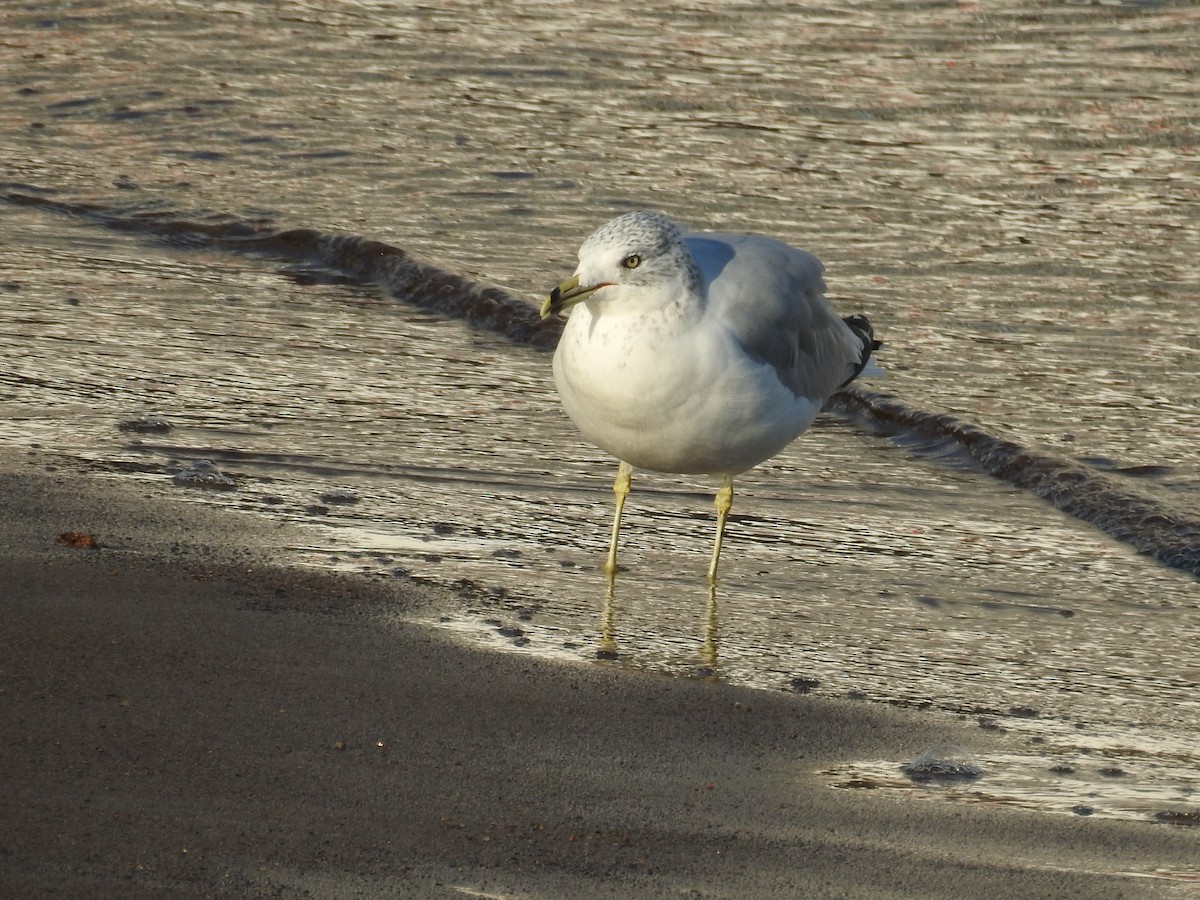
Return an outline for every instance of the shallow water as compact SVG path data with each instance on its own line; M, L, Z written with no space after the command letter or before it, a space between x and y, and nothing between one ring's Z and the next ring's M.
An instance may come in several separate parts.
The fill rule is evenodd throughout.
M993 764L985 790L1047 809L1144 816L1198 802L1200 584L1187 571L1164 564L981 468L961 440L864 415L828 416L784 454L740 478L718 592L711 598L703 577L712 529L711 484L667 476L636 476L624 530L623 571L610 597L600 572L615 464L582 441L559 411L549 373L551 333L515 306L497 309L459 274L533 303L571 268L579 240L616 211L651 205L698 227L763 231L805 246L825 260L832 299L843 313L867 311L885 342L886 379L863 386L916 412L954 415L1027 453L1062 458L1186 528L1200 515L1200 335L1197 200L1195 8L1173 4L955 7L861 3L814 11L754 5L672 5L631 18L617 4L441 4L438 11L349 2L287 5L90 2L52 13L31 4L6 6L0 158L5 159L0 249L0 442L49 449L70 465L164 489L189 461L207 457L237 484L232 491L171 487L179 495L311 524L313 562L454 585L463 605L440 624L502 647L938 710L1014 731L1028 764ZM327 247L336 233L395 244L427 266L419 279L349 268ZM1101 799L1048 765L1090 766L1098 758L1128 774L1104 779ZM156 415L172 424L167 433L120 431L120 423ZM897 767L923 748L897 748Z

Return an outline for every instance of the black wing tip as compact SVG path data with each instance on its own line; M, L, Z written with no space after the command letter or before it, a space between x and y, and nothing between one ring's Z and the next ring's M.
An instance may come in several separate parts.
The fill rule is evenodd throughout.
M856 333L863 342L864 346L872 350L878 349L882 346L882 342L874 338L873 327L866 315L857 314L843 318L844 322Z
M883 342L875 338L872 325L867 317L861 314L857 314L842 318L844 322L861 341L862 347L861 358L856 365L853 373L841 386L843 387L851 382L861 374L870 360L872 353L883 346Z

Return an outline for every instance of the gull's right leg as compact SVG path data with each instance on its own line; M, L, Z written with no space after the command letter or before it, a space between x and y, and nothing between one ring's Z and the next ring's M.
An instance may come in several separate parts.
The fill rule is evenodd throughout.
M615 576L617 569L616 559L622 513L626 498L630 491L632 467L624 461L620 461L613 487L615 498L615 512L609 550L605 564L604 569L610 579Z

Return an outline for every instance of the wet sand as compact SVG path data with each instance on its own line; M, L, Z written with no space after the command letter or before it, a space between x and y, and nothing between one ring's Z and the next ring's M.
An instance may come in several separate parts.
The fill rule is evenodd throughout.
M0 454L0 554L2 692L0 894L7 896L151 896L892 897L1181 897L1194 883L1141 875L1194 870L1200 838L1195 829L1032 813L989 805L892 798L826 787L812 773L852 758L907 759L935 742L1003 741L933 715L672 678L600 665L555 662L461 646L443 634L401 621L396 612L455 602L430 586L317 572L288 564L286 547L305 543L303 534L261 519L183 502L157 487L48 470L44 457ZM97 549L63 547L55 539L68 530L96 535Z

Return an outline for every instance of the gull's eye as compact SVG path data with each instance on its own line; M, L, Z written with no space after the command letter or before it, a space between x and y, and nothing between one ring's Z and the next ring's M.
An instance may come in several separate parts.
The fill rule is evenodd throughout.
M640 256L635 254L631 254L622 260L622 266L628 269L635 269L641 264L642 260Z

